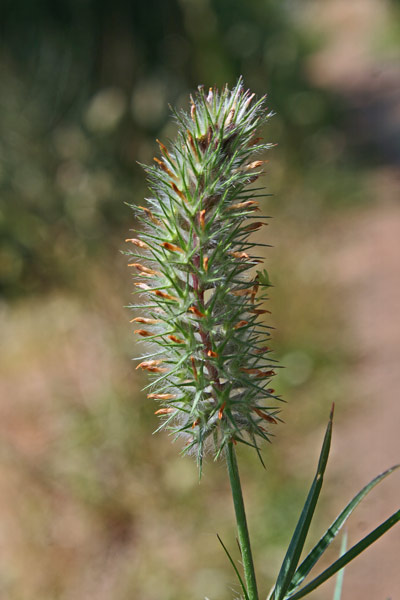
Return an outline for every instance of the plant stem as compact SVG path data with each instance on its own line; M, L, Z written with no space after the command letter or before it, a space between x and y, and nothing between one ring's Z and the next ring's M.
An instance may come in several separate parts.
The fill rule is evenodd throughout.
M231 487L237 525L239 543L241 551L245 577L246 586L249 598L249 600L258 600L258 594L254 567L247 524L239 473L238 468L235 450L232 442L229 442L226 447L226 456Z

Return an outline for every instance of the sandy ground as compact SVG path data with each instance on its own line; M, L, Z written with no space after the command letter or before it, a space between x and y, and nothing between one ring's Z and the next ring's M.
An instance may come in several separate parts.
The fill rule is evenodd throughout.
M365 210L354 218L350 215L333 226L332 270L337 281L338 298L341 303L348 329L346 333L356 360L350 371L351 375L350 388L352 396L349 405L346 398L339 407L331 463L341 499L334 499L334 505L339 511L345 498L349 498L368 481L388 467L400 462L400 206L394 203L396 190L392 190L392 201ZM357 560L345 572L343 600L398 600L400 596L400 526L398 525ZM400 473L395 473L376 489L349 521L349 544L353 544L398 509L400 497Z
M400 195L399 173L387 172L383 169L372 185L372 193L377 199L376 204L352 215L340 215L340 221L332 224L330 248L327 253L333 279L336 283L338 300L347 330L345 335L350 344L350 355L355 356L355 364L349 365L351 398L345 398L337 408L336 427L331 462L336 482L330 491L343 490L333 504L335 509L340 510L344 498L350 497L375 475L400 461L400 206L398 202ZM324 87L344 92L373 89L375 72L389 79L387 90L399 87L398 61L393 54L375 54L374 44L390 25L389 3L378 0L329 0L309 3L309 18L319 32L325 29L327 44L309 63L309 74L313 81ZM398 600L400 596L400 524L361 556L346 570L342 600ZM400 503L400 473L396 473L379 486L356 512L349 525L350 544L354 543L398 508ZM382 103L378 121L380 129L388 109ZM389 126L391 133L398 120L396 108ZM381 101L385 93L381 79L377 94ZM315 598L332 599L329 591ZM395 65L393 78L388 67ZM379 127L372 135L379 136Z

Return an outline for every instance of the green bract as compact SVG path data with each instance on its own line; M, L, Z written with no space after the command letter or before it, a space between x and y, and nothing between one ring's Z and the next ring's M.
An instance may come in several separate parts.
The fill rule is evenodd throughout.
M145 207L134 208L145 227L130 241L135 248L129 253L135 260L129 264L136 270L138 292L145 297L145 304L133 306L143 310L143 315L133 319L138 328L134 332L145 339L153 351L142 358L139 367L152 375L149 397L160 401L162 406L157 412L163 420L161 427L186 438L184 452L195 451L200 465L207 442L211 441L216 457L230 440L249 443L258 449L257 438L269 439L267 427L277 422L276 395L270 385L275 366L268 347L269 329L259 317L268 311L261 308L268 285L266 273L254 271L262 261L250 236L266 224L265 217L256 216L261 188L254 187L264 162L254 157L271 146L255 136L257 128L268 119L263 99L254 102L254 94L244 90L240 80L234 89L204 91L201 86L191 103L190 113L175 114L179 128L176 140L167 147L160 142L161 158L154 158L156 165L146 167L151 195Z

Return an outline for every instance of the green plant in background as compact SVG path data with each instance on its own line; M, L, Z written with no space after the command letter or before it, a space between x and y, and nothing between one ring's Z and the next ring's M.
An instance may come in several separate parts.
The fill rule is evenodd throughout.
M94 261L106 262L108 253L102 257L104 237L119 239L124 221L124 201L130 201L132 188L141 189L140 171L136 165L137 157L146 162L152 139L162 131L166 123L167 105L176 103L198 81L210 77L217 83L222 83L242 73L259 94L269 81L271 89L270 103L280 115L272 122L282 144L280 159L284 163L286 196L297 196L303 179L318 189L318 204L310 203L310 210L320 210L320 201L330 208L342 197L347 203L352 197L346 174L335 175L338 162L351 165L346 152L338 143L344 124L341 103L335 94L317 88L307 77L307 62L318 47L311 29L287 3L229 0L194 2L154 0L150 3L134 3L118 0L111 3L87 0L84 8L74 0L59 0L56 4L19 0L2 3L3 30L1 39L0 70L3 84L0 91L1 131L0 162L0 236L3 242L0 252L0 293L9 299L60 289L78 289L87 278L78 275Z
M263 163L256 155L272 146L257 137L258 128L270 117L263 99L256 101L240 80L233 90L205 90L201 87L191 103L190 113L175 113L179 128L176 141L168 148L160 142L161 158L154 158L156 165L146 168L153 197L135 209L144 228L129 240L134 249L128 252L137 276L137 293L144 295L146 303L131 306L144 312L131 320L139 327L135 331L149 346L150 352L141 357L138 367L151 375L148 398L160 401L161 407L155 412L163 419L160 428L184 439L183 453L194 453L201 473L204 454L209 450L216 458L225 455L233 498L244 573L243 579L233 559L221 541L238 578L245 600L259 599L236 456L235 447L239 442L254 447L261 461L260 442L271 438L269 428L279 422L278 396L270 385L278 365L271 357L269 326L261 319L268 311L264 306L270 281L266 270L255 270L262 261L256 247L264 245L251 240L252 233L266 226L266 217L260 217L257 198L264 196L264 190L256 185ZM343 544L341 557L308 584L302 585L306 577L338 533L352 511L370 490L397 467L390 469L373 480L349 503L300 565L300 558L319 496L330 449L333 413L332 409L315 477L269 600L296 600L305 596L341 569L400 519L400 510L347 552ZM339 600L342 581L339 577L335 597Z

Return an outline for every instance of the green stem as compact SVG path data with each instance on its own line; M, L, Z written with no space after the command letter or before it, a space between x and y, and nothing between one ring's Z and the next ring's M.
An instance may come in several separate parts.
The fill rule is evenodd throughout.
M242 492L235 450L231 441L226 445L226 457L236 518L239 543L241 551L247 591L250 600L259 600L254 567L244 505Z

